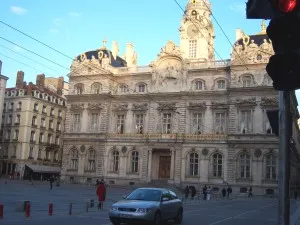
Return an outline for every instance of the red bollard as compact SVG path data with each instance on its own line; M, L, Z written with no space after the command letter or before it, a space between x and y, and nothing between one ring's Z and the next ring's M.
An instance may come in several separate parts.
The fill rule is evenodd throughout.
M26 203L25 210L25 217L28 217L26 218L30 217L30 203L28 203L30 202Z
M0 219L3 219L4 209L4 207L1 203L0 205Z
M48 215L51 216L52 216L53 212L53 204L51 203L49 203L48 211Z

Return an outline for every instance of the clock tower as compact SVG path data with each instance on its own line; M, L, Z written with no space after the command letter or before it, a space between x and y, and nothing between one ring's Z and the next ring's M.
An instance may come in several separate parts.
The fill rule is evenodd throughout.
M211 5L209 0L189 0L185 10L186 14L184 15L181 23L180 32L180 50L184 53L184 58L190 59L192 61L210 61L215 59L214 54L214 31L210 16Z

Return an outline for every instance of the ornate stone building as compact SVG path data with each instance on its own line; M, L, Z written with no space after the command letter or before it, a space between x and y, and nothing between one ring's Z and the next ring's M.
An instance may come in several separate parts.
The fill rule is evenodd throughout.
M272 82L265 69L268 58L273 52L271 44L266 34L264 24L261 33L248 36L238 29L236 42L230 60L214 60L214 32L210 16L210 3L206 0L195 0L188 2L180 27L180 47L170 41L162 48L157 58L147 66L137 66L137 55L134 51L132 44L127 44L125 56L120 57L117 43L115 41L111 51L107 49L105 40L102 48L84 53L76 57L71 66L70 85L67 103L66 131L64 137L62 179L78 182L91 182L100 177L105 179L110 183L140 183L160 180L179 185L193 184L198 185L210 184L215 188L230 184L238 191L244 191L243 187L253 185L254 191L262 193L277 186L278 172L278 141L271 128L266 115L267 110L278 108L278 93L272 88ZM293 101L295 118L299 117L297 110L297 101L293 93Z
M46 88L44 82L45 78L45 74L37 75L36 84L24 82L24 72L18 70L16 82L16 86L12 88L6 88L4 96L3 114L0 132L0 141L2 148L0 152L0 175L15 175L19 174L21 178L27 179L31 177L34 179L41 179L45 178L51 174L60 174L62 151L62 137L64 129L66 105L66 101L61 95L62 89L58 90L57 93L53 92ZM61 84L64 84L62 79Z

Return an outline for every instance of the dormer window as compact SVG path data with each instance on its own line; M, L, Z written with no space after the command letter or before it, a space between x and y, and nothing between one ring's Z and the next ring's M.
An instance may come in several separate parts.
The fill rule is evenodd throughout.
M84 85L81 83L77 84L75 86L75 93L79 95L83 94L84 89Z
M204 86L202 81L196 81L195 84L195 90L202 90L203 89L203 85Z
M138 92L140 93L144 93L146 90L146 85L144 84L139 84L138 87Z
M97 83L93 83L91 87L92 91L92 94L100 94L102 87L102 85L100 83L96 82Z
M119 90L120 88L120 93L124 93L128 92L128 87L125 85L120 85Z
M218 80L217 83L217 89L226 89L226 84L225 80Z
M251 76L244 76L242 79L242 86L245 87L251 87L252 80Z

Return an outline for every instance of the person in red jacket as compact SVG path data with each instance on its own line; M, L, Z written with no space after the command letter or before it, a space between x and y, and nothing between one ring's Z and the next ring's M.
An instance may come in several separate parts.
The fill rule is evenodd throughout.
M103 208L103 202L105 201L106 195L106 188L103 180L100 180L102 181L98 184L97 188L96 193L98 197L98 210Z

